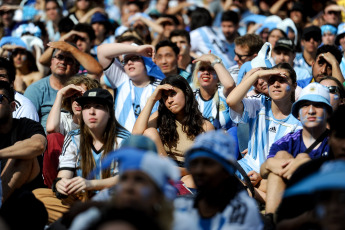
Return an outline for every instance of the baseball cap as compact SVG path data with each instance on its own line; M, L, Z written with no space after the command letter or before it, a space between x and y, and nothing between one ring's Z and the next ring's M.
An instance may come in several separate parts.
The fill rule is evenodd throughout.
M89 102L91 101L95 101L101 104L107 104L107 105L112 107L114 103L113 98L109 91L101 88L94 88L87 91L80 97L76 99L77 103L78 103L82 106L83 106Z
M286 49L292 52L296 51L295 50L294 44L290 39L286 38L279 38L281 39L277 40L275 45L274 50L279 49Z
M318 191L329 190L345 190L345 180L342 179L345 177L345 161L341 160L336 160L338 161L333 161L327 162L323 164L319 171L313 174L299 182L285 191L284 197L289 197L298 195L302 195L311 194Z
M215 160L219 163L228 171L230 175L234 174L236 170L236 152L234 146L235 146L235 142L231 136L225 133L221 129L216 131L212 131L201 134L197 136L192 146L186 153L185 162L186 168L189 168L189 163L193 160L200 157L206 157Z
M292 109L292 115L297 118L298 118L298 114L300 106L303 102L308 101L322 103L326 105L326 108L329 114L333 111L332 107L330 103L330 97L328 88L318 83L314 82L315 83L311 83L304 88L303 88L301 92L298 100L293 104Z
M310 40L308 39L313 38L318 41L321 41L321 29L319 27L315 26L308 26L310 27L306 27L303 31L302 35L302 39L306 40Z

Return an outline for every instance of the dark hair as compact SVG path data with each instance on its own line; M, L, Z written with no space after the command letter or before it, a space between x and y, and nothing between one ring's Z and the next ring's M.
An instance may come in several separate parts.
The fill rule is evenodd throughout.
M132 42L138 45L144 45L143 41L132 35L128 35L130 36L119 36L116 38L116 42L119 43L128 42Z
M133 4L137 6L140 10L141 11L143 11L144 6L143 2L136 0L130 0L126 2L126 5L130 5Z
M276 30L280 31L283 35L284 38L287 38L287 34L282 30L277 28L273 28L275 29L270 30L268 34L268 38L270 36L272 32Z
M96 37L95 34L94 30L93 30L91 25L84 23L78 23L78 24L74 26L73 30L81 32L87 33L90 40L91 41L95 40Z
M342 55L341 51L339 50L337 46L333 45L324 45L320 47L319 47L316 52L316 56L317 58L320 54L329 52L335 57L339 64L341 63Z
M175 15L167 14L162 14L161 13L160 18L162 17L171 19L174 23L175 25L179 25L180 23L176 16Z
M58 24L58 29L60 33L67 33L72 30L75 24L73 22L69 17L65 17L61 19Z
M249 54L257 54L260 50L262 47L264 43L262 39L259 35L253 34L246 34L243 36L237 37L234 41L236 46L248 46L249 50Z
M170 34L169 39L171 42L172 37L176 37L179 36L184 37L188 40L187 41L189 45L191 41L190 40L190 36L189 32L183 29L177 29L173 30Z
M161 47L165 47L167 46L171 47L176 55L177 56L179 54L180 50L175 43L172 42L168 40L164 40L159 42L158 43L155 48L156 50L156 54Z
M0 81L0 90L4 91L4 95L8 97L11 102L14 101L14 90L10 85L8 82L4 81Z
M297 77L296 74L295 70L293 69L289 63L288 63L282 62L284 63L280 63L272 67L272 69L283 69L287 70L289 74L293 84L297 83L296 82Z
M343 84L336 78L332 76L326 76L322 78L321 78L319 82L320 83L324 80L331 80L335 82L337 84L339 91L340 98L343 98L341 99L345 98L345 89Z
M13 62L12 62L7 59L3 57L0 57L0 69L5 69L7 72L8 77L9 81L10 84L14 82L16 74L16 70L14 66Z
M213 22L210 12L207 9L198 7L191 13L190 31L191 29L191 31L203 26L212 26L212 22Z
M329 125L331 134L334 134L336 137L341 138L345 138L345 131L344 133L345 127L345 118L344 120L345 113L345 105L339 105L338 107L332 114L328 120Z
M193 91L190 86L186 79L179 75L172 75L167 77L161 81L161 85L169 84L182 90L185 96L185 103L184 112L185 116L182 122L183 130L189 137L190 139L194 139L198 135L204 131L203 127L204 119L198 107L198 103L195 98ZM163 144L166 144L170 149L178 141L179 137L176 128L176 119L175 115L166 107L163 99L160 99L158 110L157 128L159 129L159 133Z
M238 13L234 12L235 11L227 10L229 11L224 11L221 17L221 22L228 21L233 22L234 25L238 25L239 23L239 17Z
M26 64L28 68L29 71L32 72L38 71L38 67L37 67L35 58L33 54L29 51L25 49L19 48L16 49L22 49L24 52L27 58L27 62L26 63L28 64ZM11 55L10 59L13 63L13 55L12 57Z

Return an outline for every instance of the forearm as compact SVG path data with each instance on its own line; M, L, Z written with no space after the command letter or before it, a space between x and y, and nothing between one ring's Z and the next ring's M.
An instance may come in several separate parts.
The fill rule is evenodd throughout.
M6 148L0 150L0 158L3 159L3 158L7 159L9 158L27 160L32 159L40 155L44 152L46 145L46 138L42 135L38 134L34 134L31 138L25 139L26 140L16 142L15 144Z
M98 81L102 75L103 71L103 69L101 65L97 62L95 58L94 58L90 55L81 51L78 49L74 47L73 51L71 51L72 54L80 64L81 65L87 70L88 74L94 75L97 77Z
M260 175L263 179L267 179L268 176L271 171L269 170L267 164L268 166L268 162L270 159L270 158L268 159L261 165L260 170Z
M150 97L146 104L144 108L141 112L134 125L132 132L132 134L141 135L145 132L144 131L148 128L148 122L153 108L156 102L155 100Z
M164 30L162 26L151 20L147 18L141 17L140 18L141 22L142 21L150 28L155 32L159 33L159 34L163 33Z
M118 56L124 54L135 53L136 51L136 47L131 45L118 43L110 43L108 44L103 44L98 47L97 55L99 60L99 62L102 66L104 68L108 67L113 59Z
M236 87L236 85L231 75L230 74L222 64L217 64L213 66L215 67L214 68L220 81L224 87L224 89L223 93L225 98L229 95L232 90Z
M286 1L287 0L278 0L278 1L274 3L270 9L271 10L269 10L272 15L276 15Z
M51 65L50 64L54 49L52 47L48 47L42 55L40 56L39 61L42 65L47 66Z
M86 189L91 190L100 190L111 187L117 184L119 177L117 174L116 176L104 179L95 180L91 180L90 187Z
M342 84L344 82L344 78L340 69L339 66L338 61L337 63L332 65L332 76L339 80Z
M62 95L58 92L52 108L51 109L47 119L46 125L46 129L47 133L55 133L60 132L60 117L61 113Z

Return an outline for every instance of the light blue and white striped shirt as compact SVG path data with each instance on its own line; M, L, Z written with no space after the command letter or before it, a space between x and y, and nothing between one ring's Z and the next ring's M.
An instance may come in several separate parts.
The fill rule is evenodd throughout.
M131 132L138 116L143 109L148 99L152 94L158 85L160 84L161 80L154 78L152 78L150 83L146 86L141 88L134 86L132 82L128 76L125 72L122 66L119 61L115 60L108 68L104 70L104 73L107 77L112 87L116 89L115 104L115 116L118 122L130 132ZM158 101L153 108L152 113L154 113L158 108Z
M271 99L261 94L243 99L244 109L243 113L239 114L232 110L230 110L230 115L233 122L240 123L249 123L249 132L248 153L238 162L247 173L253 170L259 173L261 164L267 159L271 145L286 134L290 133L302 128L300 121L290 114L289 116L281 120L274 118L271 108Z
M303 68L307 70L309 73L311 77L312 75L312 66L308 64L305 60L303 56L303 53L297 53L294 61L294 67L298 67Z

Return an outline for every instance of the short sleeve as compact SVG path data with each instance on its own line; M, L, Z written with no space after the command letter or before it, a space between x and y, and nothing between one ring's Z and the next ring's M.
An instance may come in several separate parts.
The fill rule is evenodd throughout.
M109 81L109 82L113 88L118 88L127 78L128 80L128 76L125 72L121 64L118 60L115 59L113 63L106 69L105 68L104 73Z
M59 158L59 170L66 169L68 170L72 170L76 169L78 152L78 147L75 141L74 135L70 133L65 137L65 138L62 149L62 152Z

